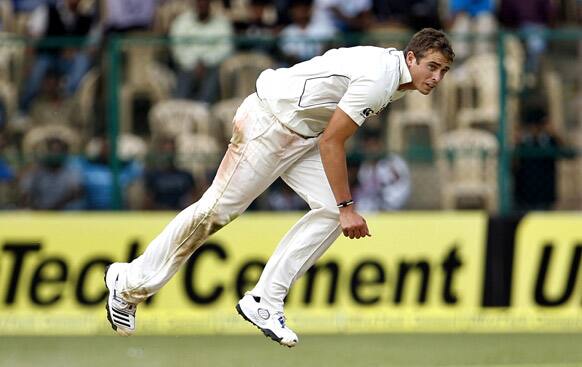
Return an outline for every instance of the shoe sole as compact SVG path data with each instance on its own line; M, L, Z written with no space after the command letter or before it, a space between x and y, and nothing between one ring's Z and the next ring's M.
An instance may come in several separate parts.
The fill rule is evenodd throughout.
M294 347L289 345L288 345L281 342L283 338L277 337L277 335L269 329L264 329L259 326L246 316L242 310L239 304L237 304L235 308L239 315L245 320L250 323L261 331L266 337L271 339L281 345L290 348Z
M107 320L109 321L112 328L116 333L117 331L117 327L114 323L111 316L109 308L109 295L110 291L107 285L106 279L108 271L110 266L109 265L105 268L104 277L104 282L106 287L108 291L107 300L105 307L107 314Z

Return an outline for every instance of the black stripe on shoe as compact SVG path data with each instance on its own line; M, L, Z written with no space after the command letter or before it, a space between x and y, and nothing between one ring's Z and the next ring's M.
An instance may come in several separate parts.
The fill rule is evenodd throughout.
M113 309L113 315L117 318L118 318L122 319L126 321L130 321L130 317L126 314L121 312L118 310L114 308Z
M130 324L125 322L121 320L116 320L116 323L127 327L131 329L131 325Z

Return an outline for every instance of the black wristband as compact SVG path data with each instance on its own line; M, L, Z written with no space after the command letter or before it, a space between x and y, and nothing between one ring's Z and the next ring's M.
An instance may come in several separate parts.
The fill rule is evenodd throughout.
M354 201L351 199L338 203L337 206L338 208L342 208L347 207L354 204Z

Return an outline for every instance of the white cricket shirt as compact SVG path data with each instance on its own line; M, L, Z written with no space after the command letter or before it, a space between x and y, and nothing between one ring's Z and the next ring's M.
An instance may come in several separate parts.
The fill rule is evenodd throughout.
M406 65L402 51L370 46L359 46L349 48L331 49L323 55L287 68L267 69L261 73L256 84L257 94L266 106L285 126L301 135L311 137L316 136L323 132L336 108L340 108L360 126L368 116L377 114L391 102L404 96L406 92L397 91L399 85L410 82L412 78Z

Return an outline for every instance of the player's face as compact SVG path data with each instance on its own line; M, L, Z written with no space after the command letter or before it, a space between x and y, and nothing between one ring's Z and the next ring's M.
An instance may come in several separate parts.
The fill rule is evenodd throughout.
M450 68L451 62L446 59L440 51L429 50L421 59L417 59L413 52L409 51L405 58L410 71L414 88L424 95L428 95L438 84L444 77Z

